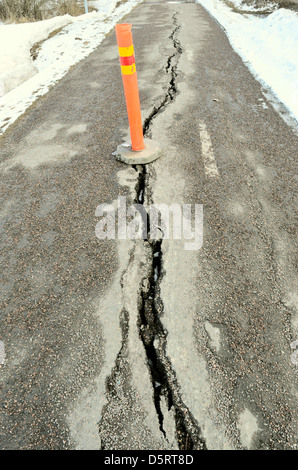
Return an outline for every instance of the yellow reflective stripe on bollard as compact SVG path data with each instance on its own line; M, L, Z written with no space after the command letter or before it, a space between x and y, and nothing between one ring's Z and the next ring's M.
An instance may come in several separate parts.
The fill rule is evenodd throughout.
M131 75L135 73L136 71L136 65L134 62L134 64L126 66L121 66L121 70L123 75Z
M126 57L133 56L134 54L134 46L132 45L129 47L119 47L119 53L120 57Z

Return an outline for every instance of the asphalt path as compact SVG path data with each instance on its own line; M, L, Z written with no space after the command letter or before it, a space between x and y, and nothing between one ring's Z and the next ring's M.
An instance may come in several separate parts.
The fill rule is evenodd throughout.
M145 135L162 144L163 157L147 166L132 167L116 161L112 153L128 134L127 121L115 35L112 31L98 49L77 65L0 138L1 245L0 338L5 349L5 363L0 366L0 449L184 449L295 449L297 425L296 357L292 346L297 339L296 201L295 156L297 152L297 126L285 123L286 110L276 111L277 101L253 76L229 43L225 33L201 6L192 2L148 1L141 3L123 21L132 22ZM191 250L185 250L186 239L140 240L99 240L95 234L100 203L117 205L119 196L125 196L128 206L136 202L148 209L152 204L203 205L203 245Z

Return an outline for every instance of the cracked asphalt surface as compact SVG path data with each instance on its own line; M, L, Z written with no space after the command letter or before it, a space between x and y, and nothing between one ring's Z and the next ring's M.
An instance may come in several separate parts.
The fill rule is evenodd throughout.
M149 165L132 168L116 161L112 154L128 132L115 36L112 32L93 54L73 68L47 95L37 101L0 139L1 204L1 296L0 339L5 345L6 363L0 366L0 449L184 449L297 449L297 413L296 370L291 358L291 343L298 339L296 247L296 180L297 126L289 126L274 109L276 99L256 81L230 46L224 32L202 7L192 2L150 1L143 2L123 20L132 23L145 135L163 144L163 157ZM118 196L126 196L128 206L136 202L148 208L150 204L204 204L204 240L201 250L185 251L184 240L98 240L95 235L97 205L117 203ZM205 134L210 140L206 157Z

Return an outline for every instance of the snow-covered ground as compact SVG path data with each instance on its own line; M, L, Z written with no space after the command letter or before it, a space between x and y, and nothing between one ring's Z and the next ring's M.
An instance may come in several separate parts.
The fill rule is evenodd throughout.
M298 121L298 13L287 9L279 9L267 16L245 15L234 12L220 0L195 0L209 11L212 15L224 28L232 46L242 58L256 78L267 88L269 87L273 93L289 110L289 115ZM234 0L234 4L241 9L240 0ZM247 10L247 6L242 6L243 9Z
M19 24L0 24L0 135L40 96L44 95L49 89L54 84L64 76L72 65L77 63L91 53L101 43L105 36L123 16L127 14L134 7L143 0L128 0L116 8L119 0L100 0L87 2L99 10L76 17L66 15L39 22ZM33 62L30 51L33 45L43 41L38 52L37 59ZM59 32L48 40L49 34L62 28Z

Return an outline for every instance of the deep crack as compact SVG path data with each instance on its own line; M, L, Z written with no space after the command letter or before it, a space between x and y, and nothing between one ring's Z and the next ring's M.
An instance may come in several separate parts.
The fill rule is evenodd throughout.
M160 282L164 274L163 265L162 239L156 240L150 240L150 217L149 212L145 210L145 202L151 203L148 191L148 177L146 165L138 165L133 167L138 173L138 181L136 187L136 193L135 204L142 216L144 228L144 242L150 247L151 253L149 258L151 263L149 275L143 279L139 297L138 314L138 321L139 335L145 350L153 391L154 404L159 423L160 432L167 438L164 421L163 407L167 407L168 411L171 411L174 418L178 445L180 450L206 449L206 445L201 436L201 432L198 424L182 400L180 394L180 389L175 372L169 359L166 354L167 340L167 332L164 328L161 319L164 309L160 293ZM177 72L179 60L182 53L182 48L178 36L181 27L178 23L177 12L173 15L174 29L169 38L173 43L176 52L169 56L165 69L166 73L170 75L169 83L164 97L159 106L155 107L144 122L143 129L144 136L148 136L154 118L159 114L174 100L178 92L177 85ZM125 366L124 355L127 344L127 340L129 320L126 311L122 311L121 317L122 341L122 346L111 374L107 381L107 390L110 397L117 396L117 378L120 372L120 368ZM105 447L105 443L102 435L102 451ZM103 425L103 420L101 420L100 429ZM123 289L123 276L121 283Z
M140 334L146 353L154 391L154 402L159 421L160 429L166 438L166 434L163 428L163 415L161 409L161 395L166 396L167 392L166 381L167 383L167 376L163 365L159 359L154 341L164 334L162 326L159 320L159 316L157 312L155 303L157 283L156 284L161 267L161 241L156 241L151 243L152 255L152 270L149 279L144 279L140 296L141 300L139 311L139 328Z
M145 350L153 388L155 409L158 417L160 430L166 438L166 432L164 428L164 417L162 411L162 397L164 399L169 411L173 409L174 413L177 440L180 450L206 449L206 444L202 438L200 429L196 421L180 397L178 382L170 361L166 354L167 334L160 319L163 313L163 305L160 293L160 282L163 275L162 240L150 240L150 217L147 211L146 229L148 236L143 240L151 246L151 270L149 278L143 279L140 295L139 316L139 333ZM143 129L144 136L148 135L154 118L164 110L175 98L178 92L177 85L177 71L179 59L182 52L181 44L178 38L178 34L181 27L178 23L177 12L173 15L174 29L170 37L176 52L169 57L165 69L167 74L171 75L167 91L159 106L154 108L150 115L145 119ZM136 190L136 203L144 206L146 197L147 174L146 165L134 166L139 175Z
M164 417L162 411L162 398L164 397L168 410L169 411L173 409L175 421L177 442L180 450L206 449L206 445L201 436L200 428L190 412L183 402L180 396L178 382L170 361L166 354L167 334L161 321L161 317L163 313L163 305L160 293L160 282L163 276L162 253L162 240L149 240L152 252L152 259L151 272L149 278L143 279L140 295L139 318L139 323L138 325L141 339L145 350L153 388L155 409L158 417L160 430L166 438L166 433L163 426L164 422ZM150 218L149 220L149 232L150 230Z

